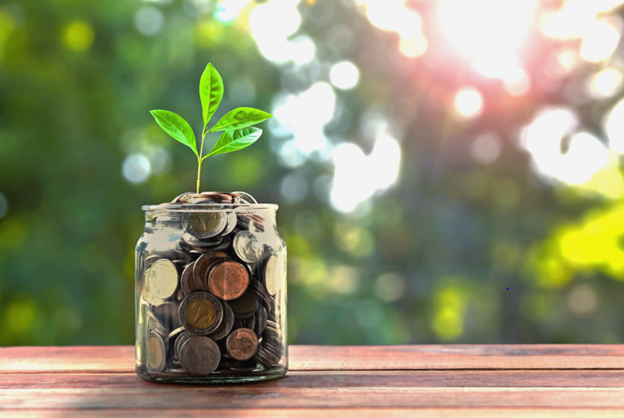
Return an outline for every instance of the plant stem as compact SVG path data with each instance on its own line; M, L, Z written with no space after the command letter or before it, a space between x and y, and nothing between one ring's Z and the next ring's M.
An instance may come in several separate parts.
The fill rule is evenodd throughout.
M202 133L202 138L198 160L198 165L197 186L197 194L201 193L200 192L200 182L201 166L203 159L202 160L203 149L206 133L206 127L204 127L204 129Z

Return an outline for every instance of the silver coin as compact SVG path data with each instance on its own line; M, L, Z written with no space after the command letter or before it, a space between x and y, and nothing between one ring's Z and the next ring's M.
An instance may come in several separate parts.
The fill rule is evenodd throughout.
M194 336L194 334L193 334L188 331L184 330L182 333L178 334L178 335L175 340L174 346L174 350L175 358L179 360L181 356L180 351L182 345L185 341Z
M255 263L261 260L264 253L264 248L258 241L255 235L248 231L242 231L235 235L233 242L233 247L238 257L246 263Z
M154 308L154 313L159 320L161 324L163 324L166 329L172 330L181 327L181 323L179 317L179 304L172 302L166 302Z
M254 197L249 194L245 192L239 191L235 192L230 193L236 196L243 200L245 203L252 204L256 204L258 203Z
M168 299L176 293L178 286L178 273L176 267L170 260L165 259L161 259L154 262L148 271L146 280L147 284L147 288L152 295L163 300Z
M222 321L219 327L212 333L207 336L215 341L219 341L228 335L232 330L234 322L235 317L233 312L231 308L228 303L223 303L222 305L224 309L224 316Z
M214 371L218 366L221 358L221 354L218 345L210 338L202 336L194 336L184 342L180 350L180 361L186 370L195 375L205 375Z
M227 220L227 225L222 233L222 235L227 235L229 234L236 228L238 220L235 212L227 212L226 211L225 216Z

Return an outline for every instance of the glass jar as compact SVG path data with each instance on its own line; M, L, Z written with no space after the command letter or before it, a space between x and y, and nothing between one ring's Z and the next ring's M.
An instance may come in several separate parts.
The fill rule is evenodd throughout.
M143 379L156 382L202 384L254 382L281 377L286 373L288 364L286 332L286 246L276 227L276 204L212 204L168 204L142 207L145 212L145 227L136 247L135 280L136 372Z

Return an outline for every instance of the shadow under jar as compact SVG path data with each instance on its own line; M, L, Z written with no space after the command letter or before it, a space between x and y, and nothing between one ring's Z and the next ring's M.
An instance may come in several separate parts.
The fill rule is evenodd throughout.
M145 229L136 246L135 280L136 372L143 379L156 382L202 384L240 383L266 380L281 377L286 373L288 364L286 336L286 244L277 231L275 218L278 205L262 204L166 204L145 207Z

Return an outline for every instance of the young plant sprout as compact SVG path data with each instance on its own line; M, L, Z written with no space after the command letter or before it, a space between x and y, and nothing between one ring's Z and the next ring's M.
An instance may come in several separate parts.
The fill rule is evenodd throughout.
M160 127L173 138L192 149L198 159L197 192L200 193L200 183L201 167L203 160L211 156L240 150L249 146L259 139L262 133L261 129L251 126L273 117L268 113L257 109L246 107L240 107L226 113L212 128L208 129L208 124L221 103L224 91L224 87L221 76L210 62L201 76L199 92L202 108L203 124L201 144L198 152L195 135L189 123L177 114L164 110L152 110L151 113ZM209 154L203 155L204 144L207 133L223 132Z

